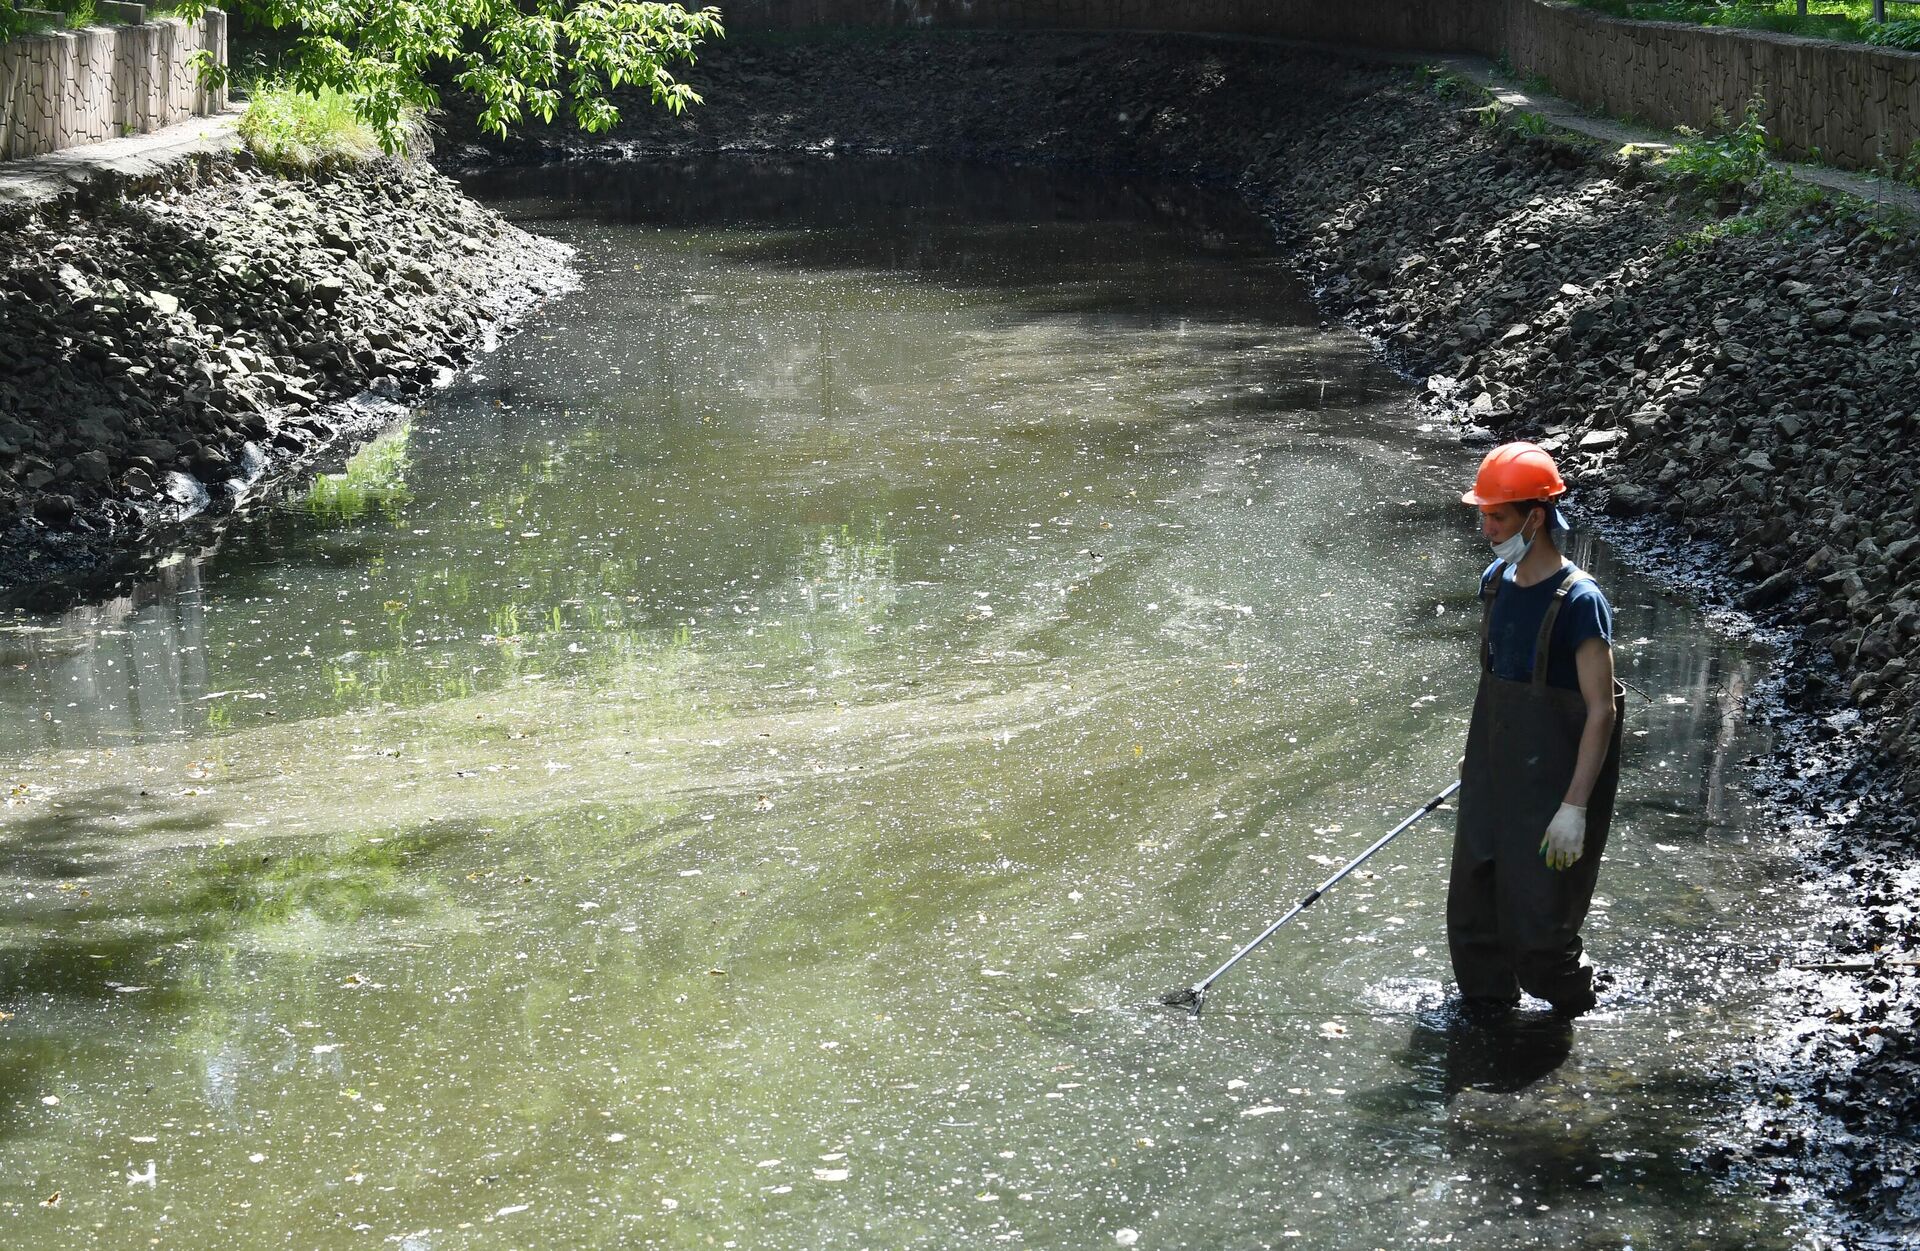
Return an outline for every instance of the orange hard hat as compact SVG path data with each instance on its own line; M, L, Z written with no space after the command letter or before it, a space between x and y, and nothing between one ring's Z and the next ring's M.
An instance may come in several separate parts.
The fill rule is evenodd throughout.
M1567 488L1552 458L1545 450L1530 442L1517 441L1500 445L1487 454L1479 467L1472 489L1461 496L1464 503L1486 507L1515 502L1550 499L1560 496Z

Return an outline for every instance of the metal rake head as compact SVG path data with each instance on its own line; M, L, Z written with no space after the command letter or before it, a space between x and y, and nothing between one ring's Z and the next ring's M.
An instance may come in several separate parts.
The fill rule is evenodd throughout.
M1162 1006L1187 1010L1191 1016L1198 1018L1203 1006L1205 994L1204 987L1183 987L1159 997L1159 1002Z

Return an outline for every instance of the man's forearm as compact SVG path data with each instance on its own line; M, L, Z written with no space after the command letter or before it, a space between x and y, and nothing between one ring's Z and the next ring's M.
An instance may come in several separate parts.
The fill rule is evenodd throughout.
M1611 703L1600 707L1589 707L1577 753L1575 769L1563 802L1582 808L1586 807L1605 761L1614 727L1615 711Z

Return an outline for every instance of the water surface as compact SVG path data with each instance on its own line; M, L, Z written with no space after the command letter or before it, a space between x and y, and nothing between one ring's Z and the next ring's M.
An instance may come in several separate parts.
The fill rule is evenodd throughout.
M1796 925L1791 872L1745 808L1739 762L1761 749L1741 710L1763 663L1584 543L1619 612L1621 670L1637 684L1622 806L1588 941L1622 988L1572 1032L1537 1019L1489 1040L1444 1011L1446 814L1411 832L1224 981L1198 1023L1148 1005L1200 975L1451 777L1472 685L1475 577L1488 556L1457 496L1476 455L1435 431L1358 338L1322 328L1254 222L1221 201L1084 177L838 163L526 174L483 188L520 221L576 245L584 286L313 490L114 604L0 623L0 1239L17 1248L145 1245L738 1247L1789 1246L1792 1216L1690 1167L1689 1147L1741 1108L1724 1066L1759 1026L1759 978Z

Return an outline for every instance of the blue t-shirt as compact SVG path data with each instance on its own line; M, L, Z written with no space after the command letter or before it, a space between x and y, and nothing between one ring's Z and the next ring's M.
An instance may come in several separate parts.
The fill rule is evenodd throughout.
M1538 632L1556 590L1577 568L1571 564L1529 588L1515 584L1513 567L1506 568L1493 607L1488 636L1493 670L1497 677L1524 682L1531 680ZM1579 690L1575 651L1586 640L1599 637L1611 645L1613 626L1611 607L1595 582L1589 577L1569 592L1559 612L1549 644L1547 681L1552 687ZM1482 594L1487 592L1497 561L1481 575Z

